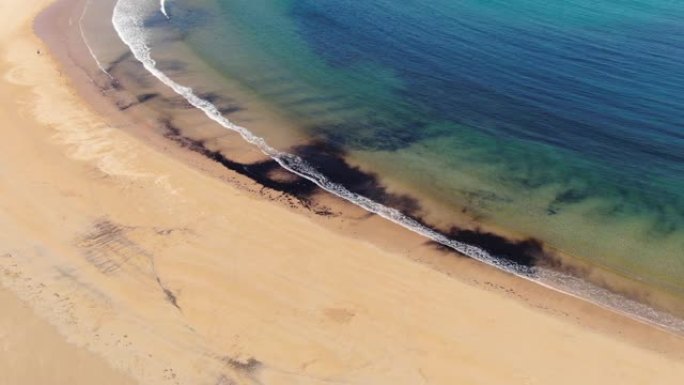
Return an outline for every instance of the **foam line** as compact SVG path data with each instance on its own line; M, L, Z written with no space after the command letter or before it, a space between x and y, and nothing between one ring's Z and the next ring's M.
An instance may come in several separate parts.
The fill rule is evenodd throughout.
M79 26L79 30L81 37L91 56L100 70L102 72L111 79L113 79L112 75L106 70L89 44L88 40L84 32L82 24L84 18L90 5L90 0L88 0L84 6L83 10L78 22Z
M143 20L145 12L140 0L118 0L115 6L112 21L117 34L144 68L164 84L183 97L192 105L204 112L207 117L224 127L239 134L246 141L255 146L285 169L316 184L323 189L337 196L438 243L476 260L503 270L556 291L591 302L601 307L627 315L634 319L659 327L664 330L684 333L684 321L670 314L656 310L649 306L627 298L575 277L548 269L538 268L533 272L529 268L495 258L483 249L450 239L443 234L427 227L397 210L383 205L368 198L355 193L340 185L332 182L301 157L274 149L262 138L257 136L246 128L235 124L223 116L217 107L210 102L197 96L191 88L177 83L156 67L156 62L151 56L151 50L147 43Z
M167 11L166 6L166 0L160 0L160 12L168 19L170 19L170 17Z
M352 192L340 185L330 181L304 160L295 155L279 151L267 144L264 139L255 135L247 129L237 125L222 116L217 107L208 101L198 97L190 87L182 86L174 81L156 67L156 62L152 59L150 50L145 41L145 35L142 20L134 6L135 1L121 0L116 5L113 18L114 26L122 40L129 46L136 59L141 62L146 69L164 84L183 97L193 106L203 111L207 117L224 127L240 134L243 139L259 148L265 154L272 158L284 168L314 183L324 189L367 210L372 212L421 234L433 240L469 256L490 264L511 269L519 269L520 267L504 263L492 257L482 249L449 239L443 235L422 225L398 211L380 204L368 198Z

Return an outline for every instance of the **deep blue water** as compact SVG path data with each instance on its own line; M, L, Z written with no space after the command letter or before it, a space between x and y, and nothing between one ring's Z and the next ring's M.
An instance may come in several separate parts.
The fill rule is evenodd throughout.
M502 137L508 136L570 150L603 162L610 162L615 172L640 175L634 179L636 183L656 182L656 176L681 177L684 173L684 69L684 26L681 22L684 7L671 2L614 2L615 14L604 15L605 6L594 9L594 1L557 5L536 1L437 1L428 3L416 1L363 1L303 0L294 2L291 12L302 34L316 53L334 66L347 67L356 63L373 62L388 68L403 81L401 97L421 106L430 118L459 123Z
M417 194L451 206L457 216L464 207L488 223L540 238L551 246L626 275L684 293L684 45L684 2L659 0L566 1L557 3L531 0L437 0L428 2L411 0L202 0L191 4L173 3L174 22L198 55L300 125L302 130L315 138L339 145L380 175L411 187Z

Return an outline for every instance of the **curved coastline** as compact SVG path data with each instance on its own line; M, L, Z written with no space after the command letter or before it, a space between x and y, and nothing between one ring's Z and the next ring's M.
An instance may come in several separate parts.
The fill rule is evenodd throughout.
M120 38L129 48L134 56L150 74L201 111L210 119L225 128L238 133L247 143L253 145L288 171L311 182L326 191L409 230L417 233L438 244L446 247L456 252L536 283L547 288L586 300L606 308L629 316L641 321L679 333L684 333L684 321L678 317L584 280L579 277L531 263L519 263L516 259L503 258L499 255L495 256L484 247L458 241L446 234L431 227L419 219L354 192L339 184L335 183L298 155L280 151L272 147L263 139L244 127L235 124L224 116L217 106L197 95L192 88L177 83L157 67L152 55L152 49L147 45L144 21L146 12L159 12L168 18L164 4L152 11L139 8L140 3L135 0L118 0L114 8L112 23ZM543 253L542 246L531 245L534 253ZM532 261L536 257L520 255L520 261Z
M220 166L203 158L199 166L170 155L180 154L167 139L139 140L153 124L150 119L127 119L151 109L144 104L115 106L108 97L113 92L82 43L76 23L84 1L59 1L65 6L47 16L67 29L40 26L42 41L35 35L30 20L22 21L22 35L6 33L7 22L0 27L3 49L0 115L9 123L0 146L2 172L0 204L3 208L0 259L0 281L58 329L65 343L84 347L143 384L326 384L332 382L362 384L469 383L525 385L531 382L571 385L591 380L599 384L677 384L684 370L681 338L525 281L470 259L440 253L417 236L375 216L359 218L352 224L388 228L399 248L370 243L323 225L352 217L306 215L308 207L289 208L296 200L229 172L207 175L204 165ZM88 381L61 353L51 358L76 377ZM453 271L420 259L436 253ZM179 101L150 78L163 95L149 100ZM66 31L80 51L64 52ZM257 167L235 163L236 169L259 174ZM184 105L184 111L201 116L199 111ZM25 363L36 373L36 363L27 358ZM262 166L277 172L274 161ZM100 369L95 375L109 376Z

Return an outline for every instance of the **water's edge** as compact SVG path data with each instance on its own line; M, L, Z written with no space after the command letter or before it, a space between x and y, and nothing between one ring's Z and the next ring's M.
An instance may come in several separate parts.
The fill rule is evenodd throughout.
M573 276L541 267L532 268L497 258L481 248L457 241L409 216L395 209L383 205L362 195L353 192L340 184L334 183L299 156L277 150L246 128L235 124L223 116L215 105L197 95L192 88L178 84L158 68L147 43L144 22L144 10L140 8L135 0L118 0L115 5L112 21L119 38L127 45L134 56L148 72L196 108L202 111L208 118L229 130L236 132L247 142L255 146L285 169L311 182L334 195L455 251L484 263L503 270L546 287L596 304L602 307L615 311L668 330L684 333L684 321L667 313L655 309L647 305L614 293ZM159 11L167 18L165 2L161 0Z

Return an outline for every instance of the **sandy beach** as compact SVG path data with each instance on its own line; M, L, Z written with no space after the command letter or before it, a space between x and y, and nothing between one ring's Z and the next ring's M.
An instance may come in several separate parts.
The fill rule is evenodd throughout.
M3 311L0 317L0 338L2 349L0 353L0 384L89 384L96 383L110 385L118 385L123 384L132 385L136 383L132 378L119 371L114 370L103 358L93 354L85 348L71 344L47 322L34 314L30 308L10 292L0 290L0 301Z
M323 199L334 209L352 213L332 218L313 215L297 202L182 149L142 133L145 124L119 115L84 77L70 76L80 70L49 55L50 48L34 34L33 20L50 0L7 0L0 4L0 13L14 16L0 25L1 62L0 111L3 139L0 143L0 285L0 384L19 385L39 383L62 384L360 384L679 384L684 373L684 342L683 338L434 248L420 237L377 218L369 218L333 198Z

